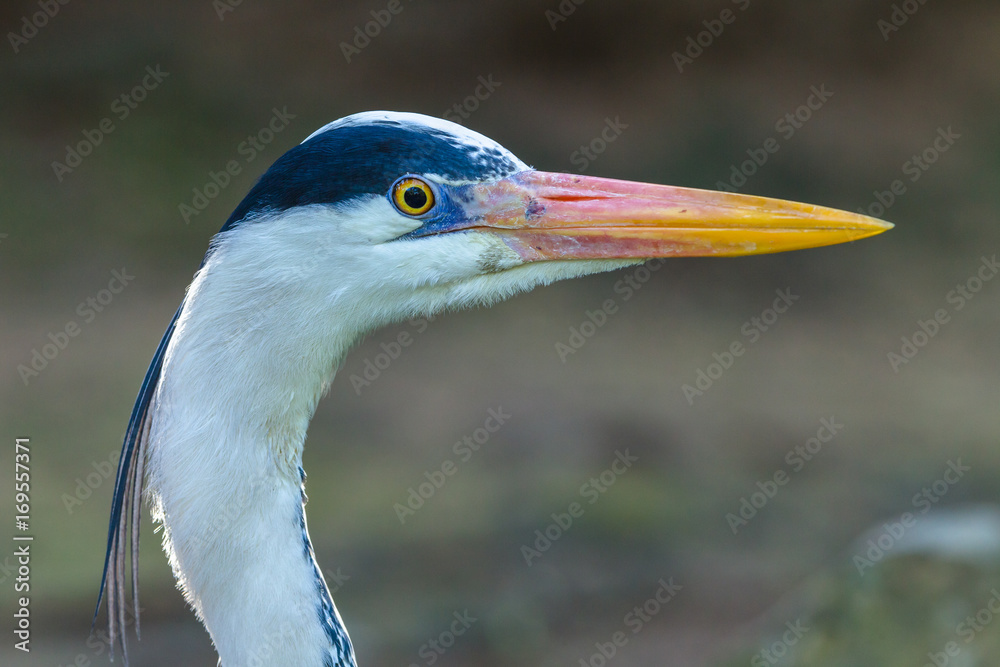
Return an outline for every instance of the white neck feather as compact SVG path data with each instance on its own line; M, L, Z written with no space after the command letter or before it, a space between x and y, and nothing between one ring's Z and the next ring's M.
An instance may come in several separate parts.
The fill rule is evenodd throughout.
M184 595L209 630L224 667L267 665L354 667L354 654L313 558L304 530L302 455L308 424L344 353L357 334L328 316L303 311L309 285L293 270L280 275L261 265L273 260L254 249L249 236L235 233L213 252L191 286L168 350L154 404L147 458L148 491L155 520L164 524L164 546Z
M301 458L308 424L341 359L358 336L388 322L448 308L495 301L535 285L633 263L628 261L522 264L517 255L492 235L469 233L387 243L415 224L394 213L384 199L355 204L350 216L342 216L332 207L302 207L263 221L244 223L221 235L190 288L165 357L161 379L155 395L146 464L148 493L155 519L164 525L164 546L184 595L208 629L225 667L268 665L353 667L352 648L313 559L304 529Z

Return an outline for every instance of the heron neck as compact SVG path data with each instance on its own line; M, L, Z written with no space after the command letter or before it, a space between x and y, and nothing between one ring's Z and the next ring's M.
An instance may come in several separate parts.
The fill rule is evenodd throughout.
M305 521L302 455L308 423L349 340L328 339L328 346L318 349L278 302L263 303L266 293L234 299L224 280L209 287L202 272L193 283L169 347L156 396L147 454L147 479L154 519L162 523L164 548L185 597L208 629L224 666L263 665L356 667L353 649L314 556Z

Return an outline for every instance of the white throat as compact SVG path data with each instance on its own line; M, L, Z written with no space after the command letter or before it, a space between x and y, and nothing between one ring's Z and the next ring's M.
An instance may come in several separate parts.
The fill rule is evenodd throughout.
M304 525L302 454L309 421L339 361L357 333L324 321L322 337L303 325L302 314L291 310L303 301L293 274L283 277L259 273L251 257L240 257L247 248L238 244L223 244L213 253L192 284L165 358L161 379L154 400L146 464L148 491L154 520L163 523L165 549L183 593L209 631L224 666L282 665L354 667L353 650L315 561ZM254 273L266 280L247 281Z
M221 234L190 288L166 353L153 405L146 457L147 488L154 518L164 525L164 546L183 593L209 631L225 667L254 664L353 667L354 653L312 555L305 529L301 460L308 424L340 361L360 335L391 321L476 303L490 303L539 284L633 263L629 261L521 263L519 256L494 236L470 232L409 241L384 242L407 232L384 199L355 203L348 217L334 207L308 206L242 225Z

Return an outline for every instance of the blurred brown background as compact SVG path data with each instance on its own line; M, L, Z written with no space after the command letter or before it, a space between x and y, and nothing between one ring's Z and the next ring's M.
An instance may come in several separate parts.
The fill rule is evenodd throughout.
M670 3L646 1L413 2L402 0L385 26L388 2L202 2L52 4L48 18L36 1L2 6L0 141L0 369L0 500L11 529L14 437L32 437L32 650L28 656L12 649L13 574L0 568L5 631L0 663L33 665L106 664L107 645L87 636L100 576L113 480L106 480L146 365L212 235L265 167L323 123L358 110L387 109L445 114L501 142L537 168L710 188L750 173L740 191L873 212L898 224L894 231L856 244L741 260L670 260L626 300L618 281L642 277L630 270L547 287L495 307L379 331L350 354L312 425L306 450L311 536L363 665L963 665L999 665L1000 566L997 335L1000 280L993 281L1000 207L1000 6L987 0L936 2L750 0ZM184 605L146 519L142 563L143 640L130 642L135 665L215 665L210 639ZM575 500L587 511L528 568L521 550ZM449 458L459 470L402 524L393 508ZM591 505L579 489L626 450L639 460ZM609 298L618 309L576 352L561 359L556 349ZM482 426L491 407L512 416L465 462L452 445ZM352 383L403 330L414 342L359 391ZM443 654L428 646L466 609L476 620ZM269 124L276 109L295 117L258 147L245 142ZM53 339L66 342L36 375L23 372ZM769 320L776 289L798 296L786 313ZM726 369L710 367L736 340L748 349ZM242 171L221 189L206 188L231 159ZM646 604L669 579L682 587L667 604ZM781 147L762 166L748 163L770 137ZM701 372L719 375L703 395L685 398ZM808 461L794 452L819 434L828 440ZM115 270L134 276L118 294L104 293ZM761 505L745 525L734 523L743 499ZM628 641L602 657L619 630ZM71 321L79 330L71 339L58 336ZM203 208L185 221L180 205ZM830 440L823 418L839 425Z

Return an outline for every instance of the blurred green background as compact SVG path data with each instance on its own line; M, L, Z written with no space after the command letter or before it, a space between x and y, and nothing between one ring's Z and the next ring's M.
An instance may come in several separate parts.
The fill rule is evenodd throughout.
M749 173L740 191L873 212L898 224L892 232L856 244L746 259L668 261L626 299L617 282L647 277L634 269L551 286L500 305L378 331L349 355L312 425L305 453L312 539L363 665L952 665L1000 665L1000 570L998 400L1000 281L990 281L1000 240L1000 6L988 0L933 2L753 0L667 3L647 1L409 2L382 27L388 2L201 2L67 3L47 18L37 2L6 2L1 8L0 310L0 502L13 535L13 438L30 436L32 449L32 653L12 649L13 573L2 567L3 664L105 664L107 643L87 638L100 576L113 480L106 480L146 366L210 239L261 172L280 155L329 120L361 110L390 109L445 114L499 141L537 168L709 188ZM211 641L182 602L147 518L142 559L143 640L130 642L135 665L215 665ZM624 450L638 458L529 568L521 552ZM393 507L450 458L458 471L402 524ZM561 359L556 349L609 298L618 309L579 349ZM491 407L512 415L466 462L452 445L482 426ZM367 387L353 383L404 330L414 339ZM19 371L72 321L80 329L35 376ZM478 620L442 654L428 647L465 610ZM258 147L243 142L267 126L277 108L295 117ZM101 141L68 172L53 166L89 136ZM779 289L799 299L774 322L768 313ZM242 168L223 188L204 190L232 159ZM710 367L737 340L747 349L725 369ZM104 293L115 269L135 276L119 294ZM703 395L685 396L701 371L718 375ZM670 580L681 588L667 604L647 603ZM761 165L748 163L772 137L780 148ZM186 222L179 206L196 204L196 189L209 196ZM838 424L831 440L820 420Z

